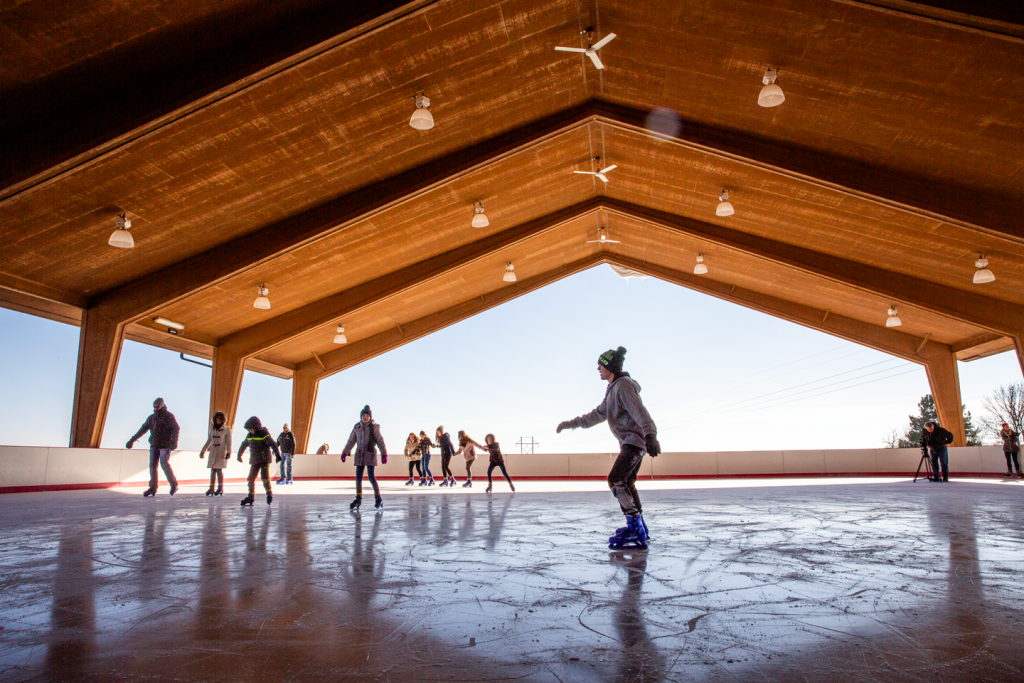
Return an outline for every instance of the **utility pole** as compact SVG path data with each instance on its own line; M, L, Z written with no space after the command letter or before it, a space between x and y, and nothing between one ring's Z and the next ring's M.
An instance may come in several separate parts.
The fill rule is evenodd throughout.
M521 437L519 442L515 444L521 448L521 454L534 454L534 447L539 446L539 442L536 442L531 435L528 442L526 441L526 437ZM529 451L525 450L529 447Z

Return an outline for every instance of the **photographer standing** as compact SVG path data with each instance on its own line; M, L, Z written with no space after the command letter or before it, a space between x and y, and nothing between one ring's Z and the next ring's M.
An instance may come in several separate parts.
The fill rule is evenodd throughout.
M939 482L948 482L948 446L953 440L953 434L932 421L925 424L920 443L923 455L929 455L932 465L933 477L930 481ZM941 464L941 478L940 475L940 462Z

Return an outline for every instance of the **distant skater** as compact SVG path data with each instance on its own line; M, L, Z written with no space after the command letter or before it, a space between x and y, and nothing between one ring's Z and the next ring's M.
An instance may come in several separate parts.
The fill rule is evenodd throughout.
M454 487L457 482L450 468L450 463L455 451L454 447L449 434L445 432L443 426L439 426L435 433L437 444L441 452L442 463L441 467L443 480L439 486L444 487Z
M492 473L495 468L500 468L501 471L509 485L512 492L516 492L513 483L507 471L500 447L493 434L489 434L485 436L486 449L489 454L489 463L487 473L488 481L488 485L485 492L490 494L493 486Z
M277 442L281 455L279 477L277 484L292 484L292 461L295 451L295 440L294 435L290 430L289 425L285 423L280 434L277 438Z
M356 498L350 505L350 510L358 511L361 504L362 492L362 478L365 470L374 492L376 509L382 509L383 505L374 471L377 464L376 448L380 449L382 465L387 463L387 453L385 444L378 424L373 421L370 407L366 404L360 413L360 421L355 424L348 441L341 454L341 461L344 462L355 446L355 453L354 462L356 469Z
M419 442L421 457L422 476L421 477L420 486L427 485L432 487L435 483L429 468L429 464L431 457L431 448L436 447L425 432L421 430L419 434Z
M248 490L248 496L241 501L241 506L250 506L254 503L255 479L258 473L261 478L266 494L267 504L270 505L273 499L269 469L271 461L271 450L275 456L280 457L279 447L267 428L263 426L258 417L252 416L243 424L248 433L238 451L238 461L242 463L242 456L247 447L250 452L250 471L247 478Z
M475 447L483 448L467 435L463 430L458 431L459 449L455 455L463 455L466 463L466 468L467 480L463 485L464 488L472 488L472 475L471 471L473 463L476 458Z
M414 485L414 468L420 477L421 485L424 480L420 462L421 454L420 441L414 432L410 432L405 445L404 452L405 457L408 462L409 478L405 485L410 486Z
M328 454L329 450L329 444L323 443L317 450L315 454L320 455Z
M925 422L921 435L920 445L923 455L929 456L932 464L933 478L929 481L938 482L949 482L948 459L948 445L952 443L954 439L953 434L933 421Z
M1020 445L1020 433L1012 430L1007 422L1003 422L1001 426L1000 435L1002 442L1004 454L1007 465L1007 470L1006 477L1013 477L1012 465L1015 465L1018 478L1024 478L1024 474L1021 473L1021 469L1019 457Z
M635 483L645 452L655 458L660 452L655 423L639 398L640 386L623 368L626 349L622 346L599 355L598 368L601 379L608 383L603 402L590 413L558 424L556 434L565 429L589 428L607 420L610 429L620 444L620 452L608 476L608 484L626 517L627 526L618 529L615 535L609 538L609 548L647 548L648 533L642 514L642 509Z
M232 448L231 439L231 429L226 424L226 414L222 411L216 411L213 416L206 441L199 454L200 459L204 458L204 454L209 450L210 486L205 496L221 496L223 492L223 468L230 462Z
M135 435L126 444L126 448L131 449L136 441L149 430L150 454L149 468L150 472L149 488L142 494L146 497L155 496L158 486L157 466L158 462L170 486L170 496L174 495L178 489L178 484L169 462L170 453L178 447L179 426L173 414L169 412L162 398L156 398L153 403L153 412L146 420Z

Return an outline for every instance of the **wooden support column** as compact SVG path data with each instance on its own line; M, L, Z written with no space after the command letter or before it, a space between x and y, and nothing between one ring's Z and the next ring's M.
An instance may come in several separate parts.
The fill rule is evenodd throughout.
M940 424L952 433L954 438L952 446L966 446L966 434L956 356L951 352L937 352L933 349L925 362L926 371Z
M313 368L300 366L293 375L292 400L291 429L295 437L296 445L296 453L307 453L319 382L319 376L322 371L320 367Z
M232 426L235 422L244 371L245 357L222 347L215 347L213 358L213 370L211 384L211 391L210 412L223 411L227 416L227 425Z
M1024 376L1024 330L1012 335L1014 342L1017 356L1022 373Z
M85 309L82 318L70 440L70 446L77 448L99 448L123 340L124 326L92 309Z

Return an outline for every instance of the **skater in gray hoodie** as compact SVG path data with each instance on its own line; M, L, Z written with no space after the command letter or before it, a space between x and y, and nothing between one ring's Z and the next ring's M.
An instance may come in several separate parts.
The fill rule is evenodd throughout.
M608 476L608 484L627 519L627 526L619 529L609 540L609 547L613 549L630 548L646 548L648 535L635 482L645 453L655 457L660 453L656 425L639 397L640 386L623 368L626 349L621 347L607 351L599 356L598 369L601 379L608 383L603 402L590 413L558 424L556 434L565 429L588 428L605 421L620 444L620 452Z

